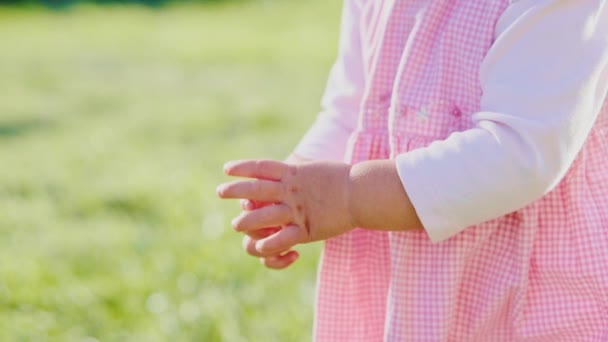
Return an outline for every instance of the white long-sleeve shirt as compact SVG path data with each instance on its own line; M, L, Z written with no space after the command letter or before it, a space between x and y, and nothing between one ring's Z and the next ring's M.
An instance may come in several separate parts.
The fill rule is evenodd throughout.
M570 167L585 141L604 102L608 88L608 8L603 0L514 0L496 24L494 43L486 56L480 71L482 90L481 110L473 115L474 128L453 134L445 140L436 142L427 147L399 155L395 160L403 185L431 239L436 242L449 238L469 226L515 211L541 197L557 185ZM295 150L295 154L314 159L343 159L348 136L356 129L360 102L365 83L363 72L361 44L357 24L359 17L358 6L347 3L343 20L339 57L331 72L321 114Z

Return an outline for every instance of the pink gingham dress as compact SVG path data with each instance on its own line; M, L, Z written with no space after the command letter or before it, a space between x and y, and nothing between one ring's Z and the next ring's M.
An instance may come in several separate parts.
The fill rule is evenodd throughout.
M432 243L424 231L404 232L384 232L360 229L326 242L319 274L314 339L323 341L608 341L608 125L608 110L602 110L582 149L566 175L552 191L530 205L504 216L468 228L441 243ZM511 2L505 0L377 0L363 2L361 27L366 83L358 127L349 140L348 160L353 163L375 159L386 159L427 146L434 141L444 139L454 132L472 128L471 114L480 109L481 89L478 77L482 61L492 44L496 22Z

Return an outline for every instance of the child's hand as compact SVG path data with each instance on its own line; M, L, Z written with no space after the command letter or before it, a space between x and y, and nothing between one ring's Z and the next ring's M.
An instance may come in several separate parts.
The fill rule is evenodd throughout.
M257 241L254 247L257 252L267 255L288 250L296 244L328 239L346 232L354 228L349 209L349 182L350 165L344 163L326 162L313 162L296 165L292 165L274 161L249 160L232 162L225 165L225 171L228 175L255 178L255 180L242 180L220 185L217 191L220 198L235 198L274 203L273 205L243 212L233 220L233 226L239 232L250 233L266 227L282 227L282 229Z
M282 227L270 227L257 230L250 231L243 237L243 247L248 254L259 259L264 266L273 269L283 269L290 266L299 258L299 254L297 251L293 250L284 251L276 253L260 253L255 247L257 241L267 237L279 231ZM257 209L273 204L269 203L257 202L244 199L241 202L241 209L248 211Z

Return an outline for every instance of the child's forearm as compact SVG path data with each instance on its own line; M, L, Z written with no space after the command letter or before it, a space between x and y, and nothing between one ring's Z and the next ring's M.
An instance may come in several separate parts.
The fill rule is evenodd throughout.
M253 180L241 180L220 185L216 191L221 198L238 198L261 202L275 203L275 205L253 208L242 213L231 222L237 231L248 233L267 227L284 227L273 235L256 242L256 249L262 253L271 253L284 251L300 243L324 240L343 234L357 227L363 227L369 229L400 231L422 229L422 225L403 187L394 161L388 160L369 161L352 166L345 163L322 161L297 164L290 164L269 160L246 160L231 162L225 165L225 172L232 176L253 178Z
M400 180L394 160L374 160L353 165L350 171L349 202L350 212L354 226L382 230L420 230L423 226Z
M354 226L380 230L421 230L423 226L403 186L397 171L394 160L375 160L359 163L351 167L350 176L350 188L349 205ZM287 163L296 164L312 161L292 153L287 159Z

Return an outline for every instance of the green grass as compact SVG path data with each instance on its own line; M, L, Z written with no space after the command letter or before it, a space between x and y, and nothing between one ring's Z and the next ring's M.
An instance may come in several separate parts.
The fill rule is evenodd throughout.
M230 229L229 220L238 212L236 202L220 202L214 195L215 186L226 179L221 172L223 162L234 158L284 158L314 118L327 72L335 52L339 13L338 1L315 0L303 1L266 1L205 5L175 5L159 10L136 7L103 7L81 6L62 12L0 7L0 341L310 341L318 245L301 246L302 257L291 269L280 272L267 270L240 249L241 237Z

